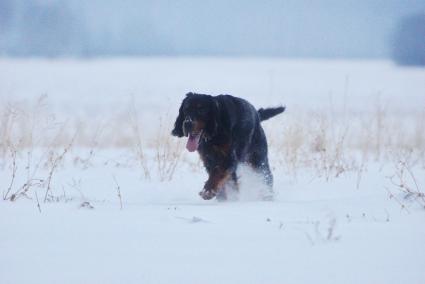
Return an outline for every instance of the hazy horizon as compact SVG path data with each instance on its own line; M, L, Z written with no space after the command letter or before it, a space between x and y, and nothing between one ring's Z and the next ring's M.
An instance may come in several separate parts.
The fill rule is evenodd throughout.
M397 26L402 18L410 15L423 13L425 9L425 1L378 0L370 1L341 1L325 0L312 2L307 0L265 1L204 1L200 2L185 0L181 1L151 0L144 1L126 0L122 1L42 0L0 0L0 55L7 56L87 57L143 55L178 56L238 56L306 58L389 58Z

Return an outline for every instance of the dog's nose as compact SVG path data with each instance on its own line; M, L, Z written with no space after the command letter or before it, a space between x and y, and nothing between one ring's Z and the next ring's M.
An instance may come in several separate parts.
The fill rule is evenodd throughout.
M187 129L191 129L193 124L192 121L184 121L184 127Z
M187 133L191 131L193 126L193 122L191 118L189 117L185 119L183 123L183 127L184 129Z

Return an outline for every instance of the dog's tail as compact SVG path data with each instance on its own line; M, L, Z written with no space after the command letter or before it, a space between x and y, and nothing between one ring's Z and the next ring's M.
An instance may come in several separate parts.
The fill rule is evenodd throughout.
M266 120L283 112L284 112L286 107L280 106L281 107L269 108L265 108L267 109L261 108L258 111L260 121L262 121Z

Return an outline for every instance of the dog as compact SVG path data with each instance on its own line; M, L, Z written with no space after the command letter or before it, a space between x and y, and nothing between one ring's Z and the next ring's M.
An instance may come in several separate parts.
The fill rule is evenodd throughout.
M265 199L272 199L273 176L269 166L267 140L261 122L285 111L285 107L261 108L257 111L254 106L244 99L228 95L222 95L214 96L189 92L182 102L171 135L179 137L188 137L186 147L189 152L198 151L209 176L202 190L199 194L205 200L209 200L215 197L222 200L226 198L225 184L230 181L237 187L238 182L236 172L239 163L245 163L249 165L257 172L261 174L266 185L270 192Z

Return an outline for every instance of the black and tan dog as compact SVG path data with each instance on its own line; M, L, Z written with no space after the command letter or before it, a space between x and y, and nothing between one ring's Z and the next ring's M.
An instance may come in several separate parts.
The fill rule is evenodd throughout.
M188 136L186 147L190 152L198 151L209 176L200 194L203 199L208 200L216 196L225 199L226 195L224 185L231 180L237 187L237 179L236 170L239 163L245 163L249 165L257 172L263 175L265 183L271 191L267 198L272 197L273 178L268 161L268 150L266 137L260 122L268 119L284 111L284 107L269 108L256 110L250 103L243 99L227 95L212 96L203 94L188 93L180 106L179 113L171 134L178 137Z

